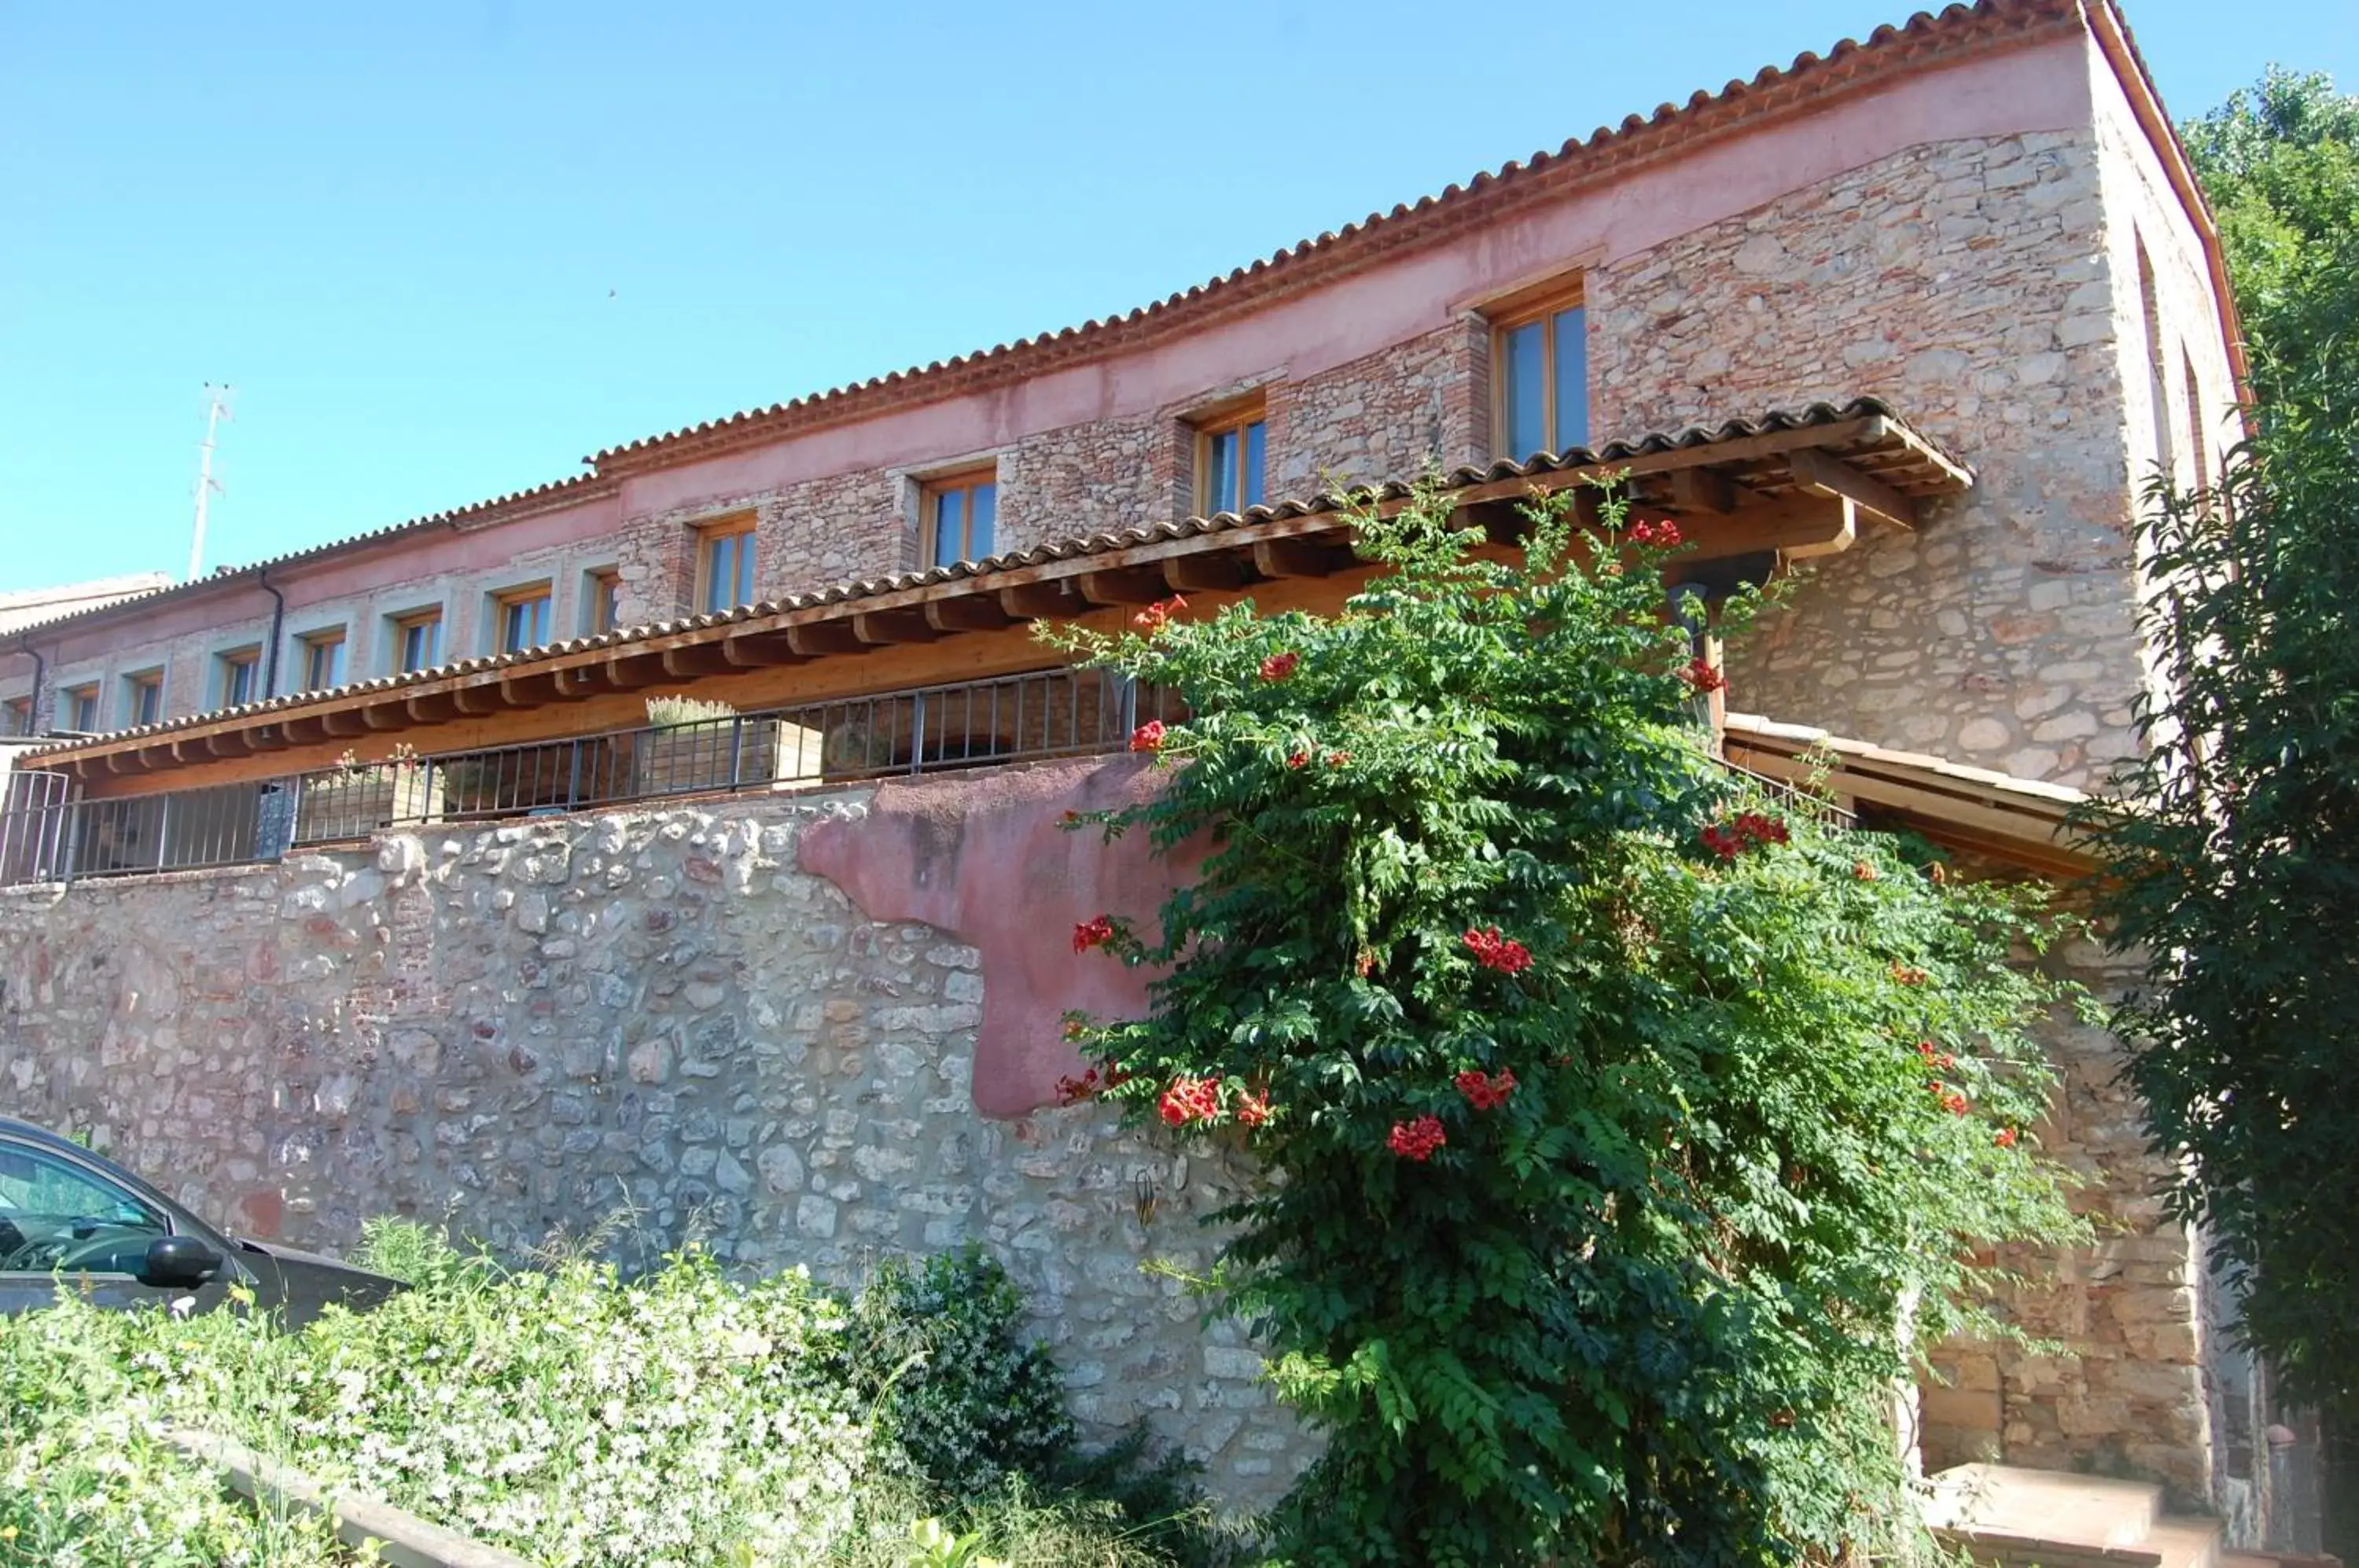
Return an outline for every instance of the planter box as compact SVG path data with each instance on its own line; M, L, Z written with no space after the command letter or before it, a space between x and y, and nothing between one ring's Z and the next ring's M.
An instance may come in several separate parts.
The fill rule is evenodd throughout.
M294 834L296 843L317 843L369 837L397 822L425 820L440 814L443 804L440 771L422 766L386 764L310 777L300 780Z
M641 797L781 786L817 780L821 773L821 747L820 733L772 716L740 720L704 722L645 732L636 737L631 764L632 795Z

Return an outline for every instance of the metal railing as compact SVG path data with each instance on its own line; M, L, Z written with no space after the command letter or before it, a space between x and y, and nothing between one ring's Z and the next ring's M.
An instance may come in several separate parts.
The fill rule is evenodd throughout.
M73 800L61 775L17 774L0 809L0 886L270 862L295 847L359 840L397 826L573 812L671 797L855 783L886 777L1121 750L1138 724L1185 716L1176 693L1103 671L1064 670L460 753L348 765L264 781L119 799Z

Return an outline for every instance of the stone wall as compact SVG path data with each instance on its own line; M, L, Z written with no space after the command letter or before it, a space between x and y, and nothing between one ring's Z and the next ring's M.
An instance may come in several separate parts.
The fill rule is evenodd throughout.
M1728 411L1878 394L1978 470L1972 494L1931 508L1917 535L1871 523L1854 550L1814 563L1791 601L1730 653L1734 696L1748 708L1872 741L2053 781L2090 785L2128 747L2131 708L2144 679L2132 617L2131 517L2115 312L2094 142L2087 133L2041 133L1918 147L1593 272L1589 282L1597 424L1615 431L1664 428Z
M1064 1367L1076 1412L1099 1437L1140 1415L1205 1458L1217 1491L1244 1505L1275 1497L1310 1450L1256 1379L1260 1363L1232 1323L1201 1323L1201 1303L1142 1265L1156 1258L1201 1270L1213 1240L1196 1222L1236 1190L1238 1172L1218 1147L1171 1148L1118 1132L1103 1107L1051 1109L1001 1121L978 1115L970 1087L984 988L978 950L923 923L870 920L832 883L797 868L798 841L816 823L858 822L872 797L853 792L383 838L371 854L300 855L277 866L0 893L0 1079L14 1112L80 1130L201 1212L246 1232L336 1249L378 1213L442 1217L510 1252L621 1216L614 1254L642 1264L694 1235L749 1270L798 1265L852 1285L883 1255L985 1242L1031 1294L1038 1326Z
M2056 1348L2052 1355L2015 1344L1948 1345L1934 1359L1943 1380L1922 1389L1923 1442L1929 1467L1987 1457L2013 1465L2138 1475L2165 1482L2182 1506L2213 1506L2226 1490L2208 1407L2210 1370L2220 1347L2209 1340L2203 1249L2190 1229L2166 1216L2158 1191L2169 1167L2147 1149L2141 1106L2121 1078L2119 1040L2060 1009L2042 1033L2060 1081L2050 1116L2038 1132L2044 1151L2063 1163L2081 1183L2071 1201L2097 1227L2093 1244L2060 1258L2019 1254L2001 1260L2026 1275L2027 1285L2008 1295L2008 1312L2026 1334ZM2107 1003L2119 1000L2136 979L2136 964L2075 940L2050 955L2054 968Z

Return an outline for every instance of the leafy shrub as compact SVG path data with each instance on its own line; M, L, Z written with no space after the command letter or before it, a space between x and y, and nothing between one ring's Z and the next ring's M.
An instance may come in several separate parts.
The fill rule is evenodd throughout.
M880 1421L913 1471L946 1498L989 1496L1013 1477L1048 1481L1074 1443L1076 1431L1064 1405L1060 1376L1044 1350L1027 1341L1023 1331L1024 1298L1002 1267L976 1247L909 1263L894 1258L881 1264L854 1308L853 1369L859 1385L878 1400Z
M68 1294L57 1308L0 1322L0 1563L16 1568L177 1568L218 1564L302 1568L347 1561L321 1519L277 1518L226 1496L216 1474L169 1448L162 1436L180 1410L168 1369L205 1356L249 1370L266 1358L248 1323L226 1314L183 1323L161 1313L103 1312Z
M162 1442L174 1423L218 1430L316 1475L542 1562L568 1564L905 1563L917 1521L944 1511L970 1553L1027 1568L1054 1563L1150 1568L1203 1534L1183 1466L1145 1464L1142 1441L1088 1457L1076 1447L1054 1366L1022 1336L1023 1299L1003 1271L976 1251L888 1269L856 1308L796 1273L741 1285L694 1252L631 1282L578 1255L550 1254L541 1270L510 1270L420 1225L383 1220L367 1225L358 1260L416 1287L367 1314L332 1312L293 1336L248 1313L103 1312L78 1301L0 1325L0 1564L266 1563L293 1568L345 1561L321 1524L262 1518Z
M1235 1207L1220 1282L1270 1346L1278 1392L1329 1438L1324 1456L1276 1516L1277 1546L1300 1564L1763 1564L1893 1546L1913 1515L1886 1410L1916 1336L1984 1327L1989 1243L2078 1235L2030 1136L2051 1077L2027 1028L2059 994L2008 959L2050 932L2018 898L1922 875L1879 835L1849 831L1754 790L1715 763L1692 712L1718 674L1694 662L1662 572L1677 537L1607 501L1603 533L1575 542L1567 497L1535 508L1520 560L1475 554L1484 530L1453 528L1449 499L1428 492L1396 519L1354 519L1380 574L1335 616L1262 615L1245 603L1195 622L1169 604L1141 613L1138 635L1051 632L1063 648L1183 696L1193 720L1140 726L1132 748L1184 763L1147 804L1094 819L1107 830L1212 845L1197 882L1166 902L1154 942L1102 916L1077 928L1074 946L1169 968L1147 1020L1090 1029L1096 1086L1145 1125L1243 1138L1274 1175Z

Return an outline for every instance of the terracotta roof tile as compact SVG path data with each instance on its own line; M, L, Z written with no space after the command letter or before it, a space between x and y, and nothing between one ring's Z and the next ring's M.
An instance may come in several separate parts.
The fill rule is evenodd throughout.
M1528 158L1311 238L1144 307L625 442L587 458L603 473L632 472L726 449L783 430L869 416L884 404L950 395L966 383L1036 375L1050 365L1199 326L1202 318L1254 308L1274 293L1355 269L1378 257L1530 201L1544 200L1583 179L1779 110L1799 108L1830 93L1976 45L2000 45L2080 22L2074 0L1977 0L1913 16L1902 26L1880 25L1864 40L1843 39L1822 55L1805 51L1786 67L1766 66L1749 81L1732 80L1716 94L1699 90L1683 104L1667 103Z

